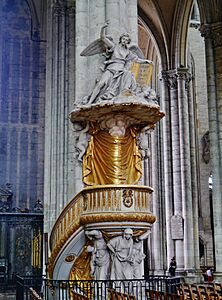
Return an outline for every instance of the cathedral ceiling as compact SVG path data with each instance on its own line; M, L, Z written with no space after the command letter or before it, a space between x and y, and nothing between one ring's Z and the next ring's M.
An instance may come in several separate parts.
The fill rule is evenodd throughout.
M146 23L153 35L158 45L160 53L162 53L162 62L166 67L171 68L175 67L176 64L185 65L185 53L181 52L180 45L184 48L186 41L186 35L188 27L189 21L190 16L193 3L193 0L182 1L174 0L138 0L139 13ZM176 48L177 52L174 52Z

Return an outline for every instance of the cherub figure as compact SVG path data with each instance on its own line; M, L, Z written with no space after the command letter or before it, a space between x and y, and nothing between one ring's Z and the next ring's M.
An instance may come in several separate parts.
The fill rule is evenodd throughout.
M149 86L137 86L136 95L140 97L148 102L149 102L153 103L152 102L156 104L160 104L158 102L158 98L156 93L155 90L154 90Z
M83 157L86 151L88 145L89 137L88 130L89 132L89 124L87 121L86 125L84 124L78 123L77 122L73 124L73 130L75 137L75 149L76 149L78 153L77 158L81 163L83 158ZM85 125L85 128L84 126Z
M104 63L103 73L100 79L97 83L92 92L87 98L88 104L94 103L100 100L109 100L118 95L124 90L129 90L133 93L136 89L136 83L135 78L133 74L129 69L132 62L152 64L152 61L145 59L142 52L138 47L134 45L129 47L131 41L130 37L128 33L124 33L120 36L119 40L119 44L116 45L110 37L106 35L105 29L109 24L108 20L101 28L100 39L96 40L85 49L81 54L83 56L88 56L96 54L105 52L106 60Z

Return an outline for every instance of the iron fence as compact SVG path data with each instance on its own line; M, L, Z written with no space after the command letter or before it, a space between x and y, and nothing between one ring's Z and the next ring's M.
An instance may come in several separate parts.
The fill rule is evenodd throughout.
M41 278L26 276L17 276L16 285L16 300L32 300L30 288L34 289L43 300L64 300L77 299L75 295L82 296L82 299L99 300L109 299L108 294L111 291L115 291L135 296L135 299L140 300L145 299L145 290L151 290L165 292L174 294L182 281L182 277L153 276L150 276L145 279L137 280L108 280L104 281L86 280L77 281L67 280L53 280L45 278Z

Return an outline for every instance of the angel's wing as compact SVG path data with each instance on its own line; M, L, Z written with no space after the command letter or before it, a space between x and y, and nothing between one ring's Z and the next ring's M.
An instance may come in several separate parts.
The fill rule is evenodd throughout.
M99 38L100 39L97 39L88 45L80 54L82 56L92 56L92 55L104 53L106 49L106 46L104 42Z
M129 48L129 50L138 56L139 58L144 59L145 59L144 55L141 49L136 45L131 45Z

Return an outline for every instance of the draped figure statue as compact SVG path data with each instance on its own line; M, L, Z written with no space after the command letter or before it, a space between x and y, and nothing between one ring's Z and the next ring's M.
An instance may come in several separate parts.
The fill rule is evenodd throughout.
M119 280L132 279L133 277L133 256L132 258L133 252L133 240L132 238L133 234L133 230L127 227L124 231L122 236L119 236L112 239L107 243L107 245L111 252L112 253L111 258L112 262L111 263L111 274L110 279L113 280Z
M86 231L86 236L91 240L93 240L94 246L89 248L90 252L92 252L91 262L90 267L91 265L91 274L95 280L106 280L108 279L109 265L110 261L110 257L106 242L105 241L100 230L92 230L90 231Z

